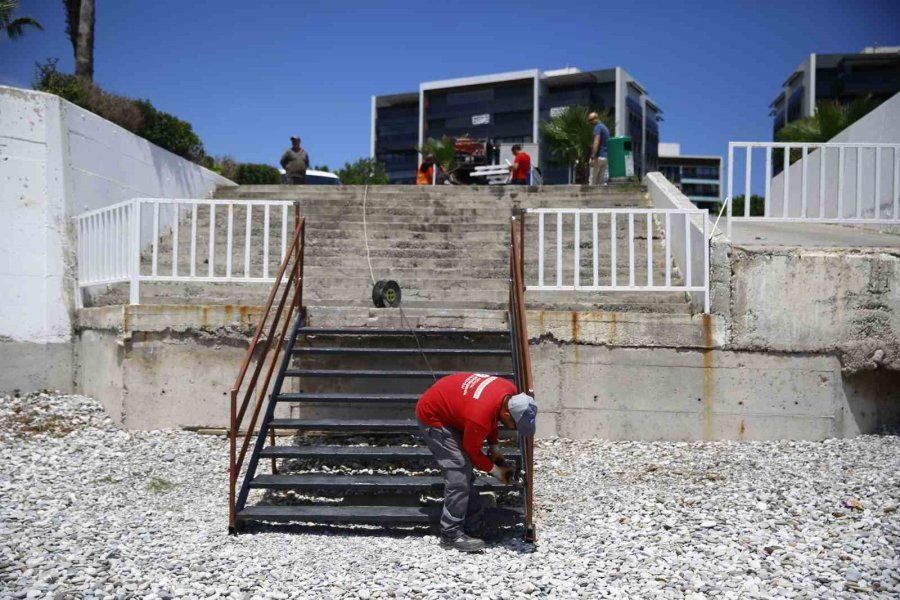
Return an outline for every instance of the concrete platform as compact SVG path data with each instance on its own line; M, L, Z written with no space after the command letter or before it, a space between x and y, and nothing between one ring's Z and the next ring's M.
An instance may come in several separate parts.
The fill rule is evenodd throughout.
M868 247L866 248L900 248L900 235L872 226L849 226L813 223L777 222L758 222L746 221L734 221L732 228L732 243L737 246L819 247L842 248ZM719 228L725 229L725 221L720 221Z

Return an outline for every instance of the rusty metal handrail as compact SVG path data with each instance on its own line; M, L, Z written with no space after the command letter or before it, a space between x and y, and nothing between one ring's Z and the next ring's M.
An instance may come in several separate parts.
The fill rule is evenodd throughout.
M237 480L253 435L260 412L268 392L274 371L279 359L288 326L294 319L294 315L301 310L302 302L305 218L301 218L298 211L295 216L295 230L288 250L281 264L274 284L269 293L266 304L231 391L231 411L229 469L229 530L234 532L236 527L237 501ZM249 425L245 430L239 454L237 448L239 431L254 395L257 396ZM238 408L238 397L251 363L257 351L256 364ZM278 292L281 287L280 298L264 340L260 341ZM268 362L262 385L258 385L260 376ZM291 271L285 283L285 272ZM273 458L272 467L274 473L276 465ZM274 341L275 353L270 353ZM274 430L271 435L274 444Z
M524 213L516 211L511 219L510 236L510 305L509 310L517 370L516 379L518 390L535 397L524 298L524 248L525 232ZM521 440L522 460L525 477L525 517L526 539L536 542L536 537L533 519L533 436L528 436Z

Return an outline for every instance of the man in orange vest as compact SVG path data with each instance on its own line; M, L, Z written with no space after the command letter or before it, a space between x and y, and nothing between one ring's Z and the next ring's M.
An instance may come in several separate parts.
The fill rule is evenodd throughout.
M417 170L416 185L432 185L434 181L435 157L432 155L427 155Z

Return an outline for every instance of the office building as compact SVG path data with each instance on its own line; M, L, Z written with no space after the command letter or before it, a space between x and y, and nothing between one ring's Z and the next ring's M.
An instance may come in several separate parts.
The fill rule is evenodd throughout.
M877 104L900 92L900 47L890 47L868 47L856 54L810 54L791 74L783 85L782 91L770 105L773 122L773 135L786 124L814 115L816 103L821 100L837 100L844 104L869 95Z
M531 158L541 168L546 184L568 183L569 168L552 162L549 151L540 139L539 123L570 106L584 106L599 110L611 110L617 124L611 134L631 136L636 176L657 169L660 111L641 84L620 67L594 71L581 71L572 67L552 71L528 70L421 83L418 91L372 97L371 156L384 164L392 183L414 183L419 156L415 148L429 138L469 136L498 143L536 143L540 149L539 156Z
M712 208L716 203L721 202L722 178L722 157L716 156L682 155L680 149L680 144L674 143L659 143L659 171L671 182L683 192L685 196L700 208Z

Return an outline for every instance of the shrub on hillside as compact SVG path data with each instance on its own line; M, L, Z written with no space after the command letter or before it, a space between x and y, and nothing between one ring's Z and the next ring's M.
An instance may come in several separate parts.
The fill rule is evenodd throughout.
M259 184L280 184L280 174L279 170L269 165L264 164L246 163L242 163L237 165L233 179L237 183L242 185Z
M106 92L89 80L59 72L56 67L57 59L49 59L43 64L37 63L33 85L34 89L57 95L118 125L177 155L202 164L205 154L202 142L193 130L191 124L172 115L158 110L147 100L136 101L126 97Z

